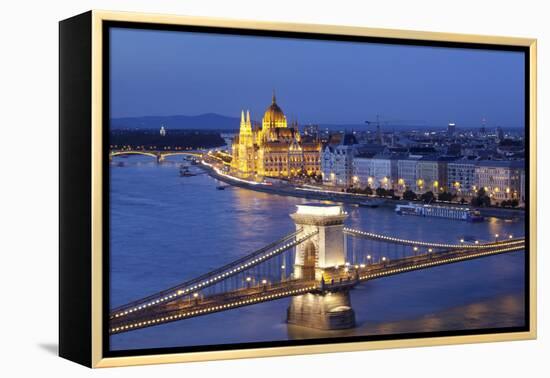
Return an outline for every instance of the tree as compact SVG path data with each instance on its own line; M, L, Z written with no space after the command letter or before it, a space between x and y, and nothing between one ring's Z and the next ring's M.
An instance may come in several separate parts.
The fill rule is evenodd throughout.
M404 200L413 201L417 199L417 197L416 193L415 193L409 189L403 193L403 198Z
M435 196L434 197L434 193L431 191L430 191L423 193L421 196L421 200L426 203L429 203L433 201Z
M380 187L376 189L376 195L381 197L385 197L387 194L387 193L386 189Z
M503 200L500 205L500 206L505 207L516 207L519 205L519 201L517 199L513 199L511 200Z
M441 201L452 201L455 196L455 195L452 194L448 192L443 192L438 195L438 200Z
M371 187L369 186L368 186L364 189L364 193L368 195L372 195L373 193L373 191Z
M473 198L471 202L472 205L478 207L486 206L490 206L491 202L491 200L484 189L485 188L480 188L477 192L477 196Z

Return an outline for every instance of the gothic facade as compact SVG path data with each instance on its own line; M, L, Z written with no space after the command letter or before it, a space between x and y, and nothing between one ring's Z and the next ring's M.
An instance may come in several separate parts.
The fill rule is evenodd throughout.
M241 113L240 133L235 138L232 145L232 170L242 176L252 176L256 175L264 177L285 178L290 178L305 174L311 176L321 175L321 142L315 137L302 137L295 122L288 126L286 117L280 107L277 105L275 95L273 95L271 104L265 112L260 126L252 123L249 111Z

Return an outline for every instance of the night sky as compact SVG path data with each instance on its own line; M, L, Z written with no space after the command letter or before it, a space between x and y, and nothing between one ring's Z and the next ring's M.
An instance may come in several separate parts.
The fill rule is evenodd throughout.
M444 126L451 121L462 127L479 127L484 116L487 120L487 126L524 127L524 60L522 53L484 50L460 49L303 40L263 37L250 37L194 33L124 29L114 28L111 32L111 118L154 115L197 115L210 112L239 118L241 109L250 109L253 119L260 120L275 89L278 102L289 120L296 120L300 123L341 124L360 124L380 114L381 118L397 124Z

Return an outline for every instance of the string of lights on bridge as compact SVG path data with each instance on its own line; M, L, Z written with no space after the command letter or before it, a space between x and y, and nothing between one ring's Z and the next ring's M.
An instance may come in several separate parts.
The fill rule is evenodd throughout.
M177 314L161 316L153 319L137 321L127 324L110 328L110 333L118 333L168 322L234 308L309 292L326 288L323 280L322 284L308 285L303 288L290 290L286 288L281 292L262 294L246 299L240 299L233 302L215 305L195 310L186 310ZM433 261L424 262L406 266L391 268L378 272L369 273L361 275L360 270L372 266L364 264L354 265L357 281L364 281L409 271L471 259L479 257L520 250L524 248L525 238L517 239L479 245L483 248L494 248L487 251L482 251L461 256L447 257L440 257ZM238 266L243 267L249 266L252 262L257 263L264 261L269 257L301 243L317 233L313 232L301 237L253 260ZM218 279L224 278L224 274L238 271L234 269L217 276ZM197 290L201 285L192 286L188 291ZM345 272L349 272L350 262L345 264ZM195 291L192 296L198 301L199 293ZM265 290L267 284L267 280L261 280ZM177 295L163 297L164 301ZM382 257L383 263L390 262L386 258ZM150 303L156 304L163 302L158 300ZM245 280L249 282L250 276Z
M477 240L472 244L466 244L463 238L460 244L440 243L425 242L406 239L397 238L373 233L350 228L344 227L344 232L353 236L357 236L364 237L370 239L390 242L392 243L409 245L414 246L419 246L435 248L463 249L476 249L481 248L485 246L490 243L485 244L481 243ZM513 235L509 234L508 237L509 239L513 239ZM495 238L497 239L501 236L496 233Z
M267 294L268 295L261 294L260 296L248 299L228 303L221 305L217 305L196 310L182 312L178 314L160 317L144 321L139 321L125 325L111 328L109 333L118 333L124 331L168 322L215 312L248 305L252 304L281 298L294 295L306 293L316 289L317 285L314 285L292 290L287 290L279 293Z
M159 298L135 307L118 312L110 318L116 318L130 314L134 312L146 309L152 306L176 299L178 297L193 293L195 291L205 288L230 277L256 265L297 245L315 235L318 232L311 232L290 243L287 243L274 250L235 267L232 269L185 289L180 289L173 293ZM495 243L480 244L477 239L473 245L467 244L431 243L397 238L349 228L344 228L344 232L356 236L365 237L371 239L391 242L401 244L414 245L415 253L418 249L418 246L429 246L428 252L431 253L433 248L448 248L452 249L465 248L484 248ZM363 268L366 264L360 264L355 268ZM508 235L509 239L513 239L513 235ZM350 264L346 263L346 271ZM498 233L494 237L499 238ZM382 261L387 260L383 256ZM370 254L367 258L370 260Z
M197 290L203 289L220 281L228 278L265 261L305 241L318 233L318 230L304 234L303 236L281 246L269 252L259 256L251 260L236 266L232 269L201 282L191 287L184 289L180 289L173 293L132 308L118 312L110 318L117 318L131 314L137 311L143 310L155 305L168 301L174 300L175 298L190 294Z
M479 246L484 249L493 247L498 247L517 246L513 248L520 249L524 247L524 238L521 238L512 240L493 243L483 244ZM353 265L349 262L345 262L343 265L344 267L343 272L348 273L352 267L357 271L370 267L374 264L386 264L391 260L385 256L381 256L378 263L373 262L369 264L362 263ZM337 271L340 269L340 265L336 264L333 269ZM368 254L367 257L367 261L371 262L372 255ZM427 251L429 255L434 251L431 247ZM414 247L414 251L418 251L418 247ZM467 256L478 256L473 254ZM407 258L415 257L411 256Z
M421 269L423 268L446 264L463 260L468 260L484 256L520 250L524 248L524 243L516 243L517 245L509 247L466 255L441 259L434 261L399 268L391 269L386 271L367 274L359 277L360 280L368 280L381 277L404 272ZM515 243L509 243L513 245Z
M320 289L318 285L310 285L303 288L282 291L278 293L263 294L253 298L237 300L233 302L211 306L196 310L186 311L173 315L162 316L148 320L138 321L132 323L111 328L110 333L118 333L134 329L151 326L182 319L230 309L262 302L305 293ZM380 272L369 273L358 277L360 281L370 280L404 272L451 263L463 260L468 260L480 257L519 250L524 248L524 240L514 240L516 241L501 244L502 248L460 256L445 258L404 267L395 268Z

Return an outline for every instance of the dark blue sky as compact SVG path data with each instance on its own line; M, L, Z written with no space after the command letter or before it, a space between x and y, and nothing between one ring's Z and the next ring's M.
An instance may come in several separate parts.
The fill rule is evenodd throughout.
M242 109L250 109L253 119L260 120L266 107L270 104L272 89L276 91L278 102L289 120L296 119L301 123L359 124L380 114L382 118L400 123L444 126L451 120L464 127L478 127L483 116L487 119L488 126L523 127L524 107L524 62L522 53L493 51L304 40L126 29L111 29L111 117L155 115L195 115L212 112L237 117Z

